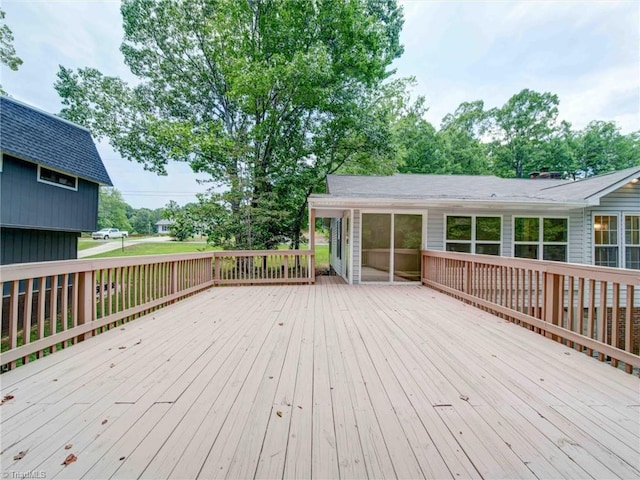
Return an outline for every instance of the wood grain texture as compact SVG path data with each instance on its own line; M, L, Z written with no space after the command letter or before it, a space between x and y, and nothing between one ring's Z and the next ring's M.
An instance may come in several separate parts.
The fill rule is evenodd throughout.
M640 477L639 379L542 336L423 286L345 285L334 277L321 277L315 286L224 287L200 293L2 375L2 394L15 396L3 404L0 422L3 471L44 471L49 478L584 478L636 478ZM70 452L78 459L67 467L60 464ZM28 451L22 460L12 460L20 451Z

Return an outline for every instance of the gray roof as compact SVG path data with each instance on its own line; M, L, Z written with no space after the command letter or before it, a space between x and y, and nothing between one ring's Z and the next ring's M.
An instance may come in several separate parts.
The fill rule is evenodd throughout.
M113 185L99 155L90 133L87 129L9 98L0 96L0 150L9 155L105 185Z
M155 225L157 226L170 225L174 224L176 222L173 220L162 219L158 221L157 221Z
M614 185L640 176L640 166L593 177L577 181L550 179L508 179L491 176L398 174L390 176L370 176L328 175L327 180L327 193L331 197L413 199L420 200L464 200L537 203L557 202L578 203L585 202Z

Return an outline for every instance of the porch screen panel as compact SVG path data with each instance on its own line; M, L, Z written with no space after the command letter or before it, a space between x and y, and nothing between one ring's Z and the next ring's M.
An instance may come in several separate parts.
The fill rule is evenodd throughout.
M378 281L386 282L390 280L391 246L391 214L362 213L362 263L361 281L365 282Z
M394 281L420 281L420 276L421 249L422 233L422 215L398 214L394 214Z

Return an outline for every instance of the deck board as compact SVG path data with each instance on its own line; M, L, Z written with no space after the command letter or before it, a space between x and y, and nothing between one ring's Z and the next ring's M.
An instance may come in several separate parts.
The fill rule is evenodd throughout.
M2 395L15 395L0 411L2 472L42 471L49 478L328 478L640 478L640 380L567 347L425 287L413 285L344 285L326 277L313 286L216 287L0 376ZM67 467L60 464L70 452L79 458ZM23 459L12 460L19 451L28 451Z

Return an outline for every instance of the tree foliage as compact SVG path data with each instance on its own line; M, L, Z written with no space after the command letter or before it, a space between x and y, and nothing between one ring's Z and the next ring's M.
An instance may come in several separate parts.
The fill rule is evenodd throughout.
M105 137L124 158L141 162L147 169L164 174L167 161L187 161L195 172L208 173L214 183L227 189L219 204L229 211L226 238L232 238L236 246L248 248L273 247L280 237L289 236L296 244L305 218L306 197L322 182L327 173L373 158L388 161L389 129L376 104L391 62L403 52L398 40L402 24L402 12L394 0L320 0L313 2L281 0L125 0L122 5L124 39L121 49L125 61L139 81L134 87L89 67L74 71L61 66L55 86L65 107L60 114L89 127L98 138Z
M557 96L548 92L541 93L525 89L510 98L504 106L500 108L493 109L487 113L490 124L490 129L493 141L490 147L490 152L494 169L500 176L513 176L521 178L538 167L542 145L550 139L555 131L558 114L559 100Z
M98 228L117 228L121 230L131 231L133 230L127 214L131 208L124 200L121 194L117 189L108 187L102 187L99 191L98 214Z
M14 39L12 31L4 21L6 15L4 11L0 8L0 63L7 66L11 70L16 71L23 62L16 54L15 48L13 44ZM6 93L0 85L0 94L6 95Z

